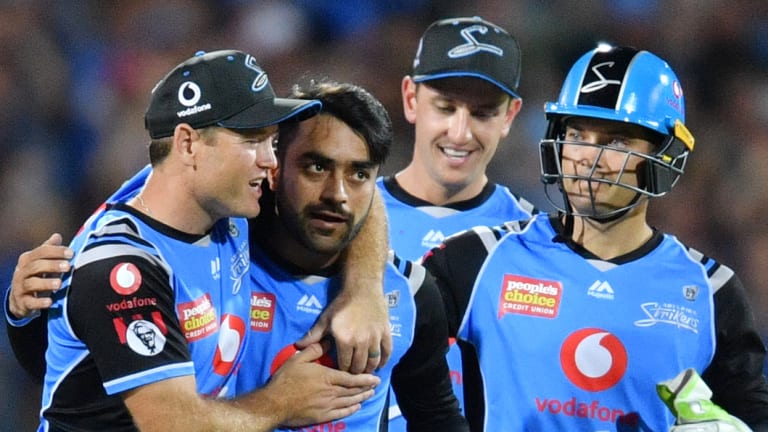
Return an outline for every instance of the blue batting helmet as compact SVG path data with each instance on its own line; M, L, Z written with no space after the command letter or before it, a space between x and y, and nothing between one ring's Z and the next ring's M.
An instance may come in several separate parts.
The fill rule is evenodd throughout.
M684 171L688 156L694 146L694 138L685 126L685 105L683 91L677 76L666 62L652 53L631 48L601 45L582 56L571 68L565 80L557 101L544 104L548 127L545 137L540 143L541 177L545 185L561 184L563 177L560 167L559 153L564 131L564 120L572 116L596 118L639 125L661 135L662 139L652 154L644 155L645 161L637 172L639 186L618 185L631 188L641 194L653 197L661 196L669 192Z

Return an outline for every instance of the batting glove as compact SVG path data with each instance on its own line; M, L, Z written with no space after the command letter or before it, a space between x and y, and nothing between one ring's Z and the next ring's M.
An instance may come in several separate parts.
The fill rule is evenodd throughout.
M688 368L672 379L657 384L656 389L658 394L677 419L670 432L753 432L750 428L739 419L729 414L723 409L711 401L712 392L694 369Z

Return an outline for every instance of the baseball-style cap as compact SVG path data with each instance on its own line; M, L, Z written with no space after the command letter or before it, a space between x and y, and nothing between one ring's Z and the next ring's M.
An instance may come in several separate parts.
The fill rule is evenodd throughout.
M492 83L513 97L518 98L517 90L519 83L521 68L521 54L518 42L504 29L479 17L461 17L440 20L433 22L422 35L413 65L413 81L420 82L450 77L476 77Z
M208 53L200 52L175 67L154 87L145 117L145 127L153 139L171 136L177 124L186 123L195 128L215 125L232 129L256 129L279 123L289 119L298 121L308 118L318 113L322 106L320 101L276 98L266 73L256 62L253 56L236 50L222 50Z

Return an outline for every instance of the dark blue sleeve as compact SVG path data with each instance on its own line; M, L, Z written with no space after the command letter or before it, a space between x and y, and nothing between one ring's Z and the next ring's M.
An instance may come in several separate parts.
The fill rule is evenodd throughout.
M10 285L4 296L4 312L9 342L17 361L32 378L41 383L45 374L45 352L47 348L47 312L43 311L37 316L31 319L19 320L12 316L9 310L9 304L8 293L10 289Z
M442 301L432 278L428 277L415 294L416 314L416 322L413 342L408 350L393 369L391 379L392 387L397 397L399 406L407 422L408 432L429 431L465 432L469 430L467 422L461 414L458 401L453 391L448 364L445 356L448 350L448 331Z
M763 374L763 366L766 354L766 349L756 328L754 317L744 288L738 277L734 275L714 294L716 345L715 357L701 376L713 392L712 400L731 414L741 419L755 431L768 432L768 385Z

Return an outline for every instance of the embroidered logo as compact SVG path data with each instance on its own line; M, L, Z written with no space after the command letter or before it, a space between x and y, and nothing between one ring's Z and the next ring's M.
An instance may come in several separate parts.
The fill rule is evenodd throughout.
M232 256L230 264L230 279L232 283L232 294L235 295L241 290L243 278L248 274L250 263L250 257L248 249L248 243L244 241L239 244L237 253Z
M445 239L445 235L439 230L430 230L422 239L422 246L426 247L431 249L431 248L439 246Z
M399 302L400 295L400 291L398 290L397 290L385 293L386 300L389 308L394 308L398 306Z
M254 57L250 55L247 55L245 61L245 66L250 69L256 72L257 76L254 80L251 86L251 90L255 92L259 92L265 88L269 84L268 77L265 71L258 66Z
M211 276L213 280L217 280L220 279L220 259L221 258L217 257L216 258L211 260L210 264L211 270Z
M648 318L637 320L634 324L639 327L649 327L658 324L668 324L683 329L689 330L694 333L698 333L699 319L695 310L690 308L674 304L653 302L648 302L640 305L642 311Z
M491 44L479 42L474 34L485 35L489 31L488 27L481 25L475 25L464 28L460 31L462 38L467 42L457 46L448 51L448 58L459 58L469 56L484 51L499 56L503 56L503 49L497 46Z
M402 337L402 324L396 323L390 323L390 328L391 336L394 337Z
M322 310L323 306L317 298L313 295L305 295L298 301L296 309L301 311L310 313L315 314L319 314Z
M596 280L588 289L587 295L597 298L603 299L614 300L614 292L612 288L608 282L604 281Z
M201 97L201 89L195 82L188 81L181 84L178 91L178 99L180 104L187 107L191 107L198 103Z
M699 291L699 287L695 285L688 285L683 287L683 295L686 300L691 301L695 301L698 296Z
M197 105L201 98L202 92L200 88L196 83L189 81L180 84L177 95L179 103L188 108L177 112L177 117L182 118L202 112L210 110L212 107L210 103L206 103L201 105Z

